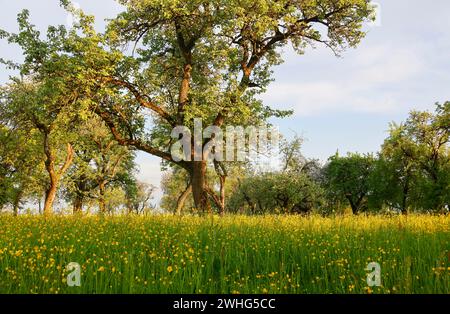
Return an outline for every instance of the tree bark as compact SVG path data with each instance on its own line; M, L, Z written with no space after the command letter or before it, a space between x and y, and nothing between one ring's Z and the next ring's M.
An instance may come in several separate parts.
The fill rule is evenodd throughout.
M188 196L192 191L192 186L190 183L187 187L179 197L177 201L176 215L181 215L185 202Z
M220 207L219 212L220 216L223 216L225 213L225 186L226 176L221 176L219 177L220 181Z
M206 174L207 164L205 160L200 161L193 161L192 164L193 164L191 176L192 190L194 201L195 206L198 211L202 213L210 212L211 208L208 200L208 196L206 182Z
M73 215L82 213L82 209L83 205L84 197L82 194L77 194L74 200L73 207Z
M49 137L49 133L44 133L44 150L47 158L45 162L46 169L49 175L50 181L49 186L46 191L44 207L43 211L44 215L51 215L53 210L53 204L56 196L59 183L61 177L67 170L72 163L74 155L74 151L71 145L67 143L67 154L65 162L63 166L58 170L60 171L55 171L55 156L50 146Z
M359 211L359 209L357 205L357 204L354 203L351 196L346 196L350 204L352 211L353 215L358 215Z
M13 210L13 212L14 216L18 216L19 209L20 203L22 196L23 192L21 186L19 191L17 191L17 192L14 199Z
M408 172L406 176L406 179L404 183L402 193L403 193L402 198L402 200L401 211L403 215L408 215L408 203L409 185L410 180L409 182L410 173Z
M403 192L402 199L401 212L403 215L407 215L408 214L407 201L408 190L410 190L406 187L404 187Z
M53 211L53 204L57 193L58 181L55 177L51 175L51 181L49 186L47 190L46 191L45 197L44 210L43 208L44 215L51 215Z
M42 213L42 204L41 200L42 202L42 198L43 197L39 196L38 203L38 207L39 215L43 214Z
M106 208L105 193L106 187L105 182L100 182L99 187L99 195L100 193L99 200L99 210L101 214L105 214L106 212Z

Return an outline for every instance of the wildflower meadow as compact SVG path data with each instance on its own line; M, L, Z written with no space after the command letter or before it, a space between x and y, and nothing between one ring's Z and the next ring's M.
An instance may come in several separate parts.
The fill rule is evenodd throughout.
M450 294L450 217L421 215L397 216L320 217L280 216L212 216L206 217L190 216L180 217L169 215L100 217L55 216L51 217L31 216L5 216L0 216L0 293L76 294L81 293L109 294L118 293L200 293L251 293L300 293L313 294L317 293L360 294L433 293ZM380 266L380 286L368 286L370 272L366 266L377 262ZM71 262L80 265L80 283L70 286L67 281L71 271L68 266Z

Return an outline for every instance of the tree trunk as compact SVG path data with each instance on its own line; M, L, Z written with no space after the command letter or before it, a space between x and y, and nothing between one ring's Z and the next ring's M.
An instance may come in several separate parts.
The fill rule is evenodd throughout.
M179 197L177 201L176 215L181 215L185 202L190 192L191 194L192 190L192 186L190 183L187 187Z
M353 215L358 215L359 211L359 209L357 205L357 204L354 203L351 197L352 196L347 196L347 198L350 204L352 211Z
M105 214L106 212L106 208L105 193L106 187L105 182L101 182L99 185L99 195L100 193L99 200L99 210L101 214Z
M61 176L65 173L72 163L74 155L74 151L71 145L67 143L67 154L66 159L63 165L59 170L55 170L55 162L56 158L54 153L51 147L50 140L50 129L46 128L43 128L44 142L44 150L46 157L45 166L49 176L50 180L49 186L46 191L44 209L43 208L44 215L51 215L53 210L52 208L57 192L58 186Z
M38 200L38 209L40 216L42 213L42 204L41 200L42 202L42 197L40 196Z
M14 199L13 210L14 216L18 216L19 209L20 203L22 197L23 191L21 187L19 191L17 191L17 192Z
M403 186L403 191L402 200L401 211L403 215L408 215L408 207L407 200L409 192L409 174L408 172L406 181Z
M47 190L46 190L44 207L43 211L44 215L51 215L53 210L53 204L57 193L58 181L58 180L55 175L50 173L50 184Z
M211 208L209 203L208 198L206 182L206 173L207 165L206 161L193 161L192 173L191 174L192 190L194 201L195 206L198 211L202 213L210 212Z
M82 194L77 194L74 201L73 206L73 213L74 215L82 213L82 209L83 205L84 197Z
M407 215L408 214L407 203L407 192L403 191L402 202L401 208L401 212L403 215Z
M222 217L225 213L225 185L226 177L224 176L220 176L220 206L219 213Z

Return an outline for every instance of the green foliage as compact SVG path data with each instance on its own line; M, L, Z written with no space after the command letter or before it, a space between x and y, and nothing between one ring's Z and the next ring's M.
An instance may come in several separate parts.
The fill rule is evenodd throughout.
M329 159L329 163L324 168L324 185L328 194L328 198L335 203L346 201L351 207L354 214L368 210L368 196L370 192L369 179L372 173L374 166L374 157L370 155L349 154L345 157L342 157L337 154Z
M307 160L301 153L302 138L296 137L290 142L284 141L281 146L282 162L281 170L271 172L255 173L249 173L242 178L238 179L238 184L234 188L228 204L229 211L234 212L253 214L277 213L296 214L303 214L310 213L315 209L319 209L323 203L323 196L324 192L319 183L320 166L316 160Z
M449 204L450 182L449 174L450 164L449 138L450 118L450 102L441 105L437 103L435 113L412 111L405 123L398 125L392 124L389 136L383 145L380 157L379 169L373 180L376 185L377 198L383 200L388 206L405 212L409 210L442 211Z
M124 190L120 193L125 193L130 189L136 185L133 175L135 171L136 166L134 162L135 154L126 147L119 145L111 135L109 130L101 119L94 114L90 114L85 121L81 121L77 127L78 138L74 144L74 149L76 154L73 166L69 171L65 181L65 190L68 200L74 204L74 211L81 211L83 202L93 198L100 202L107 202L107 196L103 195L106 191L110 195L109 190Z
M230 200L228 205L230 212L254 214L280 213L291 214L304 214L309 213L318 208L321 203L322 191L319 185L304 173L295 175L288 173L267 173L243 179Z
M148 214L152 212L155 208L155 207L151 202L153 199L156 188L152 185L142 182L136 181L134 185L132 185L132 191L130 194L130 189L125 189L127 202L126 203L127 208L129 213L140 214Z
M172 170L164 173L161 182L161 188L163 192L163 196L161 200L160 207L167 212L175 213L177 206L177 202L179 197L183 192L186 188L189 183L189 176L187 172L183 169L175 166ZM189 197L186 201L183 207L185 213L193 212L194 206L192 197Z

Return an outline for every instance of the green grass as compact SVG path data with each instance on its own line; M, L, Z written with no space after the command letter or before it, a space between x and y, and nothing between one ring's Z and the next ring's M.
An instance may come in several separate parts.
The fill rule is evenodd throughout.
M310 217L280 217L276 216L256 217L231 216L227 217L176 217L168 216L103 218L93 217L58 217L46 218L33 216L13 217L0 215L0 293L446 293L450 293L450 265L449 261L450 243L450 217L426 216L392 217L342 217L332 218ZM382 286L369 288L366 282L367 273L365 269L369 261L381 264ZM81 264L81 287L69 287L65 281L68 273L66 267L71 261Z

